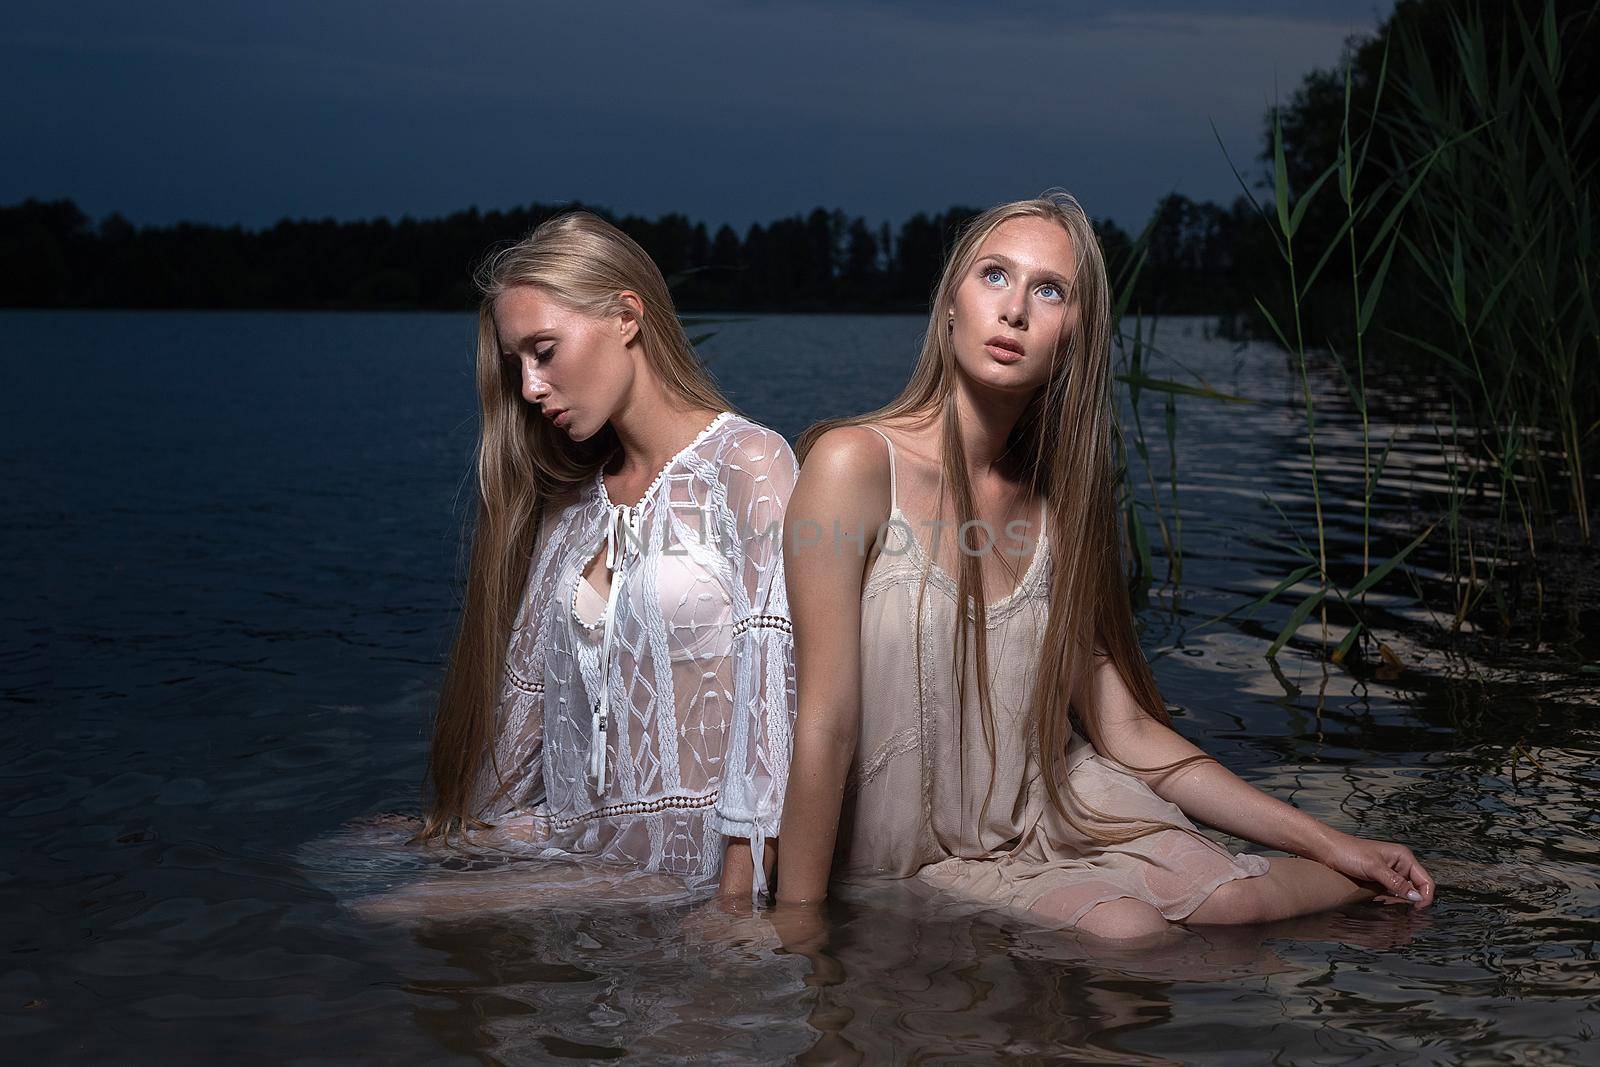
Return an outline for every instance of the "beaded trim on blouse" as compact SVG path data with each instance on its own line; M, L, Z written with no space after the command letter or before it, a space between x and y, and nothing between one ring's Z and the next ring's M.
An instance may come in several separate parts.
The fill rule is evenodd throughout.
M756 614L738 620L734 625L732 631L732 636L736 637L748 629L760 627L776 629L792 636L793 632L791 621L783 616L766 614Z
M505 672L512 685L522 692L535 695L543 695L545 686L542 678L530 681L522 678L514 671L508 667Z
M576 583L567 597L570 616L583 633L590 636L601 634L604 628L604 615L595 625L590 625L582 618L577 609L576 598L579 593L579 589ZM580 569L577 578L577 582L589 584L592 591L592 585L587 580Z
M653 814L670 808L688 810L699 809L714 806L721 791L716 789L708 794L691 796L668 796L649 801L637 801L608 805L573 816L563 817L549 817L552 824L559 829L565 829L585 821L622 815Z

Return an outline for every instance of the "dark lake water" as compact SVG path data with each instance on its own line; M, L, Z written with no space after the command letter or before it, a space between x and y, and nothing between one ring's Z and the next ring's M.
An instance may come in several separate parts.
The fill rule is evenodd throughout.
M1598 1062L1596 766L1600 607L1582 568L1552 591L1542 619L1506 640L1442 641L1436 621L1449 613L1437 551L1369 596L1369 608L1404 669L1324 672L1307 645L1264 659L1288 605L1205 627L1198 624L1261 594L1296 565L1267 492L1304 531L1310 509L1296 378L1274 350L1210 339L1205 319L1166 320L1157 339L1172 358L1250 406L1180 400L1177 449L1184 574L1143 609L1144 642L1181 731L1249 780L1348 832L1409 843L1440 881L1437 904L1423 913L1368 904L1262 929L1180 934L1162 950L1108 952L990 915L954 914L911 894L849 886L835 896L825 959L786 954L761 915L718 922L696 904L566 903L439 916L378 922L350 901L426 875L377 815L417 811L430 704L449 637L474 434L470 315L3 313L0 466L4 474L4 708L1 1020L8 1062L752 1062L970 1062L1000 1058L1100 1062ZM792 439L810 422L887 401L912 366L920 318L763 316L722 325L703 349L734 403ZM1391 483L1374 516L1381 545L1401 544L1436 515L1445 469L1421 406L1397 426ZM1359 440L1330 380L1319 378L1331 552L1347 573L1359 555ZM505 870L443 872L461 881L507 878ZM1159 397L1144 406L1149 433L1161 438Z

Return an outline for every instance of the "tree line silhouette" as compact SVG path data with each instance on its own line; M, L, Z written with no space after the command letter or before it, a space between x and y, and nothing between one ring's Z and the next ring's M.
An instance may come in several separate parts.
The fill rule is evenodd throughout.
M95 224L72 200L28 201L0 208L0 302L13 307L143 308L458 309L475 305L471 268L490 248L521 236L551 215L582 205L615 223L643 246L674 283L675 298L684 310L921 311L958 227L982 209L962 206L910 216L895 229L825 208L750 226L741 234L726 224L712 230L678 212L651 219L585 204L533 205L502 211L471 208L438 219L286 220L259 230L194 223L136 227L116 213ZM1160 202L1139 301L1149 310L1208 312L1239 305L1235 251L1256 219L1244 200L1227 209L1173 195ZM1133 242L1113 221L1096 224L1113 271Z
M684 310L819 311L923 311L944 255L961 223L979 212L967 205L912 216L896 227L822 208L734 231L671 213L652 220L579 203L481 211L474 207L438 219L287 220L260 230L196 223L137 227L117 213L94 223L72 200L30 200L0 208L0 306L105 308L461 309L475 305L471 269L494 246L520 237L550 215L582 205L609 219L640 242L675 284L675 298ZM1160 199L1146 225L1151 232L1128 309L1144 314L1219 314L1234 333L1258 332L1257 298L1280 311L1287 297L1281 260L1269 226L1243 194L1224 205L1172 194ZM1281 111L1286 172L1292 190L1306 191L1334 157L1345 108L1357 116L1381 113L1375 88L1398 30L1417 27L1426 52L1441 69L1451 68L1457 43L1449 31L1450 14L1464 7L1481 11L1483 41L1516 41L1509 5L1478 5L1455 0L1400 0L1371 36L1346 41L1355 71L1352 99L1346 102L1341 68L1311 71ZM1600 95L1600 64L1583 62L1599 20L1591 0L1550 0L1561 32L1551 47L1566 57L1553 137L1566 132L1583 174L1593 173L1600 138L1583 136ZM1303 309L1310 334L1343 340L1345 295L1332 272ZM1302 247L1319 247L1339 232L1343 206L1326 191L1302 220ZM1374 131L1369 172L1375 182L1404 169L1387 117ZM1405 322L1427 321L1431 313L1417 296L1426 286L1415 278L1396 278L1386 299ZM1135 242L1113 221L1095 223L1115 280ZM1270 112L1263 124L1256 199L1270 210L1273 128ZM1392 90L1388 107L1413 113L1418 101ZM1449 325L1432 321L1424 332L1443 337ZM1357 224L1364 233L1380 224L1377 215Z

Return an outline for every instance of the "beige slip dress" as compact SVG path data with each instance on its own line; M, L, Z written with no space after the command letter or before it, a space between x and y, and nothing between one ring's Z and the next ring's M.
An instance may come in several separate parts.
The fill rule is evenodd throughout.
M988 902L1032 922L1055 927L1072 926L1096 904L1124 896L1147 901L1172 922L1186 917L1223 882L1266 874L1269 861L1260 854L1232 854L1200 832L1179 808L1096 751L1084 736L1074 736L1068 748L1068 774L1078 802L1066 797L1080 823L1119 830L1118 824L1094 816L1087 805L1118 816L1165 821L1185 829L1159 830L1124 844L1101 844L1077 830L1049 804L1035 744L1030 744L1024 719L1047 617L1050 552L1043 505L1033 560L1015 591L987 606L991 693L996 723L993 794L982 811L991 771L971 649L961 727L956 720L954 645L956 581L930 559L896 500L894 443L874 427L889 445L892 519L863 591L860 639L862 700L859 742L847 782L834 873L844 881L910 877L969 901ZM925 568L929 577L922 605L919 679L916 617L919 585Z

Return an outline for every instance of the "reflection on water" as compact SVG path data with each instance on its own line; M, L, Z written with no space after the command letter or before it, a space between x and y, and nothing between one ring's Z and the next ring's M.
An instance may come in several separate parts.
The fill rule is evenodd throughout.
M1310 521L1296 381L1271 350L1208 341L1202 320L1163 322L1160 343L1219 390L1257 400L1245 408L1179 400L1178 457L1185 565L1182 585L1156 588L1140 621L1180 729L1252 781L1343 829L1409 843L1439 879L1438 903L1426 912L1369 904L1256 930L1180 929L1156 943L1116 949L951 902L907 884L841 886L821 927L797 932L781 914L680 897L663 881L508 858L447 859L402 845L415 817L431 694L448 638L473 427L469 315L25 314L0 315L0 334L25 374L3 389L7 608L3 687L10 731L0 791L13 830L0 845L0 896L8 953L0 1018L18 1061L280 1060L862 1062L1028 1058L1130 1063L1411 1059L1579 1061L1595 1028L1597 674L1595 568L1576 554L1538 626L1445 641L1435 621L1452 613L1441 557L1426 546L1413 573L1369 593L1368 610L1404 668L1322 671L1310 622L1274 667L1262 659L1288 604L1206 627L1199 624L1261 594L1295 566L1270 496L1299 525ZM724 326L706 349L735 402L793 439L812 419L881 404L910 369L921 320L890 317L761 317ZM1372 519L1379 552L1393 551L1436 515L1444 479L1427 400L1380 414L1373 436L1396 439ZM1360 575L1360 428L1318 382L1330 554L1343 576Z

